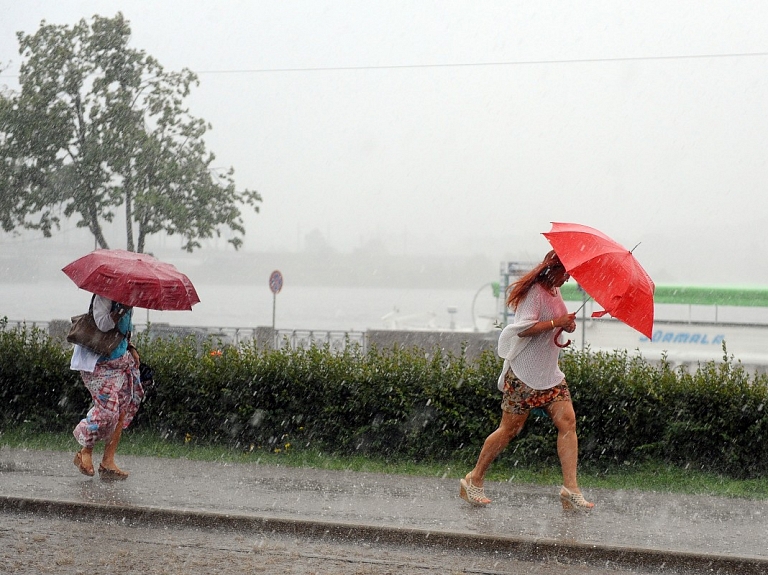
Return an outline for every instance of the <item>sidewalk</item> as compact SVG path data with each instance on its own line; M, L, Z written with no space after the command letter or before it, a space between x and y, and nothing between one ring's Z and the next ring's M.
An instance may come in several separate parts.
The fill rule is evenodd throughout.
M0 448L0 510L33 510L81 517L95 514L135 521L279 531L312 536L510 552L522 558L557 558L635 566L681 568L735 574L768 573L768 502L713 497L673 495L628 491L584 490L597 507L589 514L562 511L557 495L557 488L487 482L486 493L494 502L486 508L474 508L458 498L459 480L317 470L248 464L217 463L119 456L120 466L132 473L125 482L108 483L81 475L71 462L74 453L31 451Z

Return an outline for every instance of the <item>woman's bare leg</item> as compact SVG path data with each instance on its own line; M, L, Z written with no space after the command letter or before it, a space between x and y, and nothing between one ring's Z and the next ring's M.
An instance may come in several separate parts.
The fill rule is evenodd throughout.
M547 406L547 411L558 431L557 448L562 470L563 484L570 492L580 493L577 481L578 441L576 430L576 416L571 401L558 401Z
M514 414L503 411L499 428L489 435L485 441L475 467L464 479L470 480L474 486L482 487L484 482L484 475L491 464L511 441L522 429L529 414Z
M123 423L125 415L122 412L118 420L115 430L106 443L104 449L101 465L107 469L121 471L117 466L114 460L117 448L119 444L123 428Z

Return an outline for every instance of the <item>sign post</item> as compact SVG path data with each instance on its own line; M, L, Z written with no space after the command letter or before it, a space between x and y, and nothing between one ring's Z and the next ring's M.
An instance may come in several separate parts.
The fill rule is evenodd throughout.
M515 281L522 277L529 270L533 269L536 264L534 263L514 261L508 262L501 262L500 269L500 279L498 291L502 294L504 294L503 298L502 309L500 314L502 327L506 326L509 319L509 309L506 304L506 296L508 287Z
M273 294L273 307L272 326L273 334L275 329L276 303L276 295L280 292L283 285L283 277L280 271L276 270L270 275L269 282L269 287Z

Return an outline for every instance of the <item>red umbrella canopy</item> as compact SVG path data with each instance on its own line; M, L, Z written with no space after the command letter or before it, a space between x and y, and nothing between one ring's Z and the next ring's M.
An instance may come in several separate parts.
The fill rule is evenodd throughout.
M129 306L158 310L191 310L193 305L200 301L195 289L188 277L179 271L171 264L164 263L149 255L120 250L107 250L101 249L92 252L76 260L64 267L62 271L80 288Z
M652 337L654 310L653 296L655 289L654 283L631 252L598 230L585 225L553 222L551 231L543 234L550 243L568 272L590 296L602 306L605 311L592 313L593 317L599 317L607 313L650 338Z

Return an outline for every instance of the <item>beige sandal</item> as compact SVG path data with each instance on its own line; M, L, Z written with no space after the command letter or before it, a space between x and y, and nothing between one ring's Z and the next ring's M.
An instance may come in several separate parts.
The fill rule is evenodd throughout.
M472 484L472 476L470 472L468 475L469 482L464 477L460 481L460 497L472 505L483 506L487 505L492 501L485 496L483 487L477 487Z
M560 497L562 504L564 510L578 510L587 512L594 508L594 503L588 502L581 493L575 493L562 486L560 493Z

